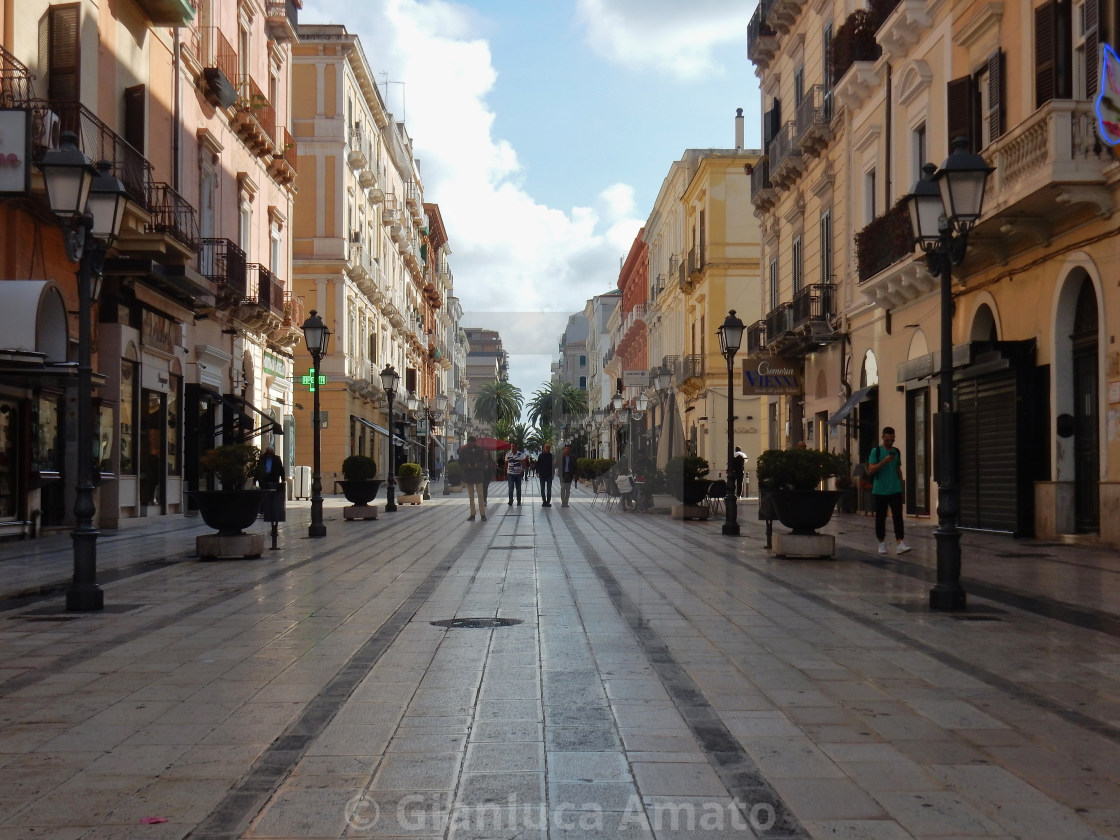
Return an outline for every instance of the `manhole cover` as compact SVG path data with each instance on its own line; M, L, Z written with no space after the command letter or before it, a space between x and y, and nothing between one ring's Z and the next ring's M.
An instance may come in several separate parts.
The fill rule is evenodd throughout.
M468 618L457 618L434 621L430 622L431 625L446 628L486 629L510 626L521 624L522 620L506 618L482 617L472 617Z
M962 615L952 615L951 617L959 621L969 621L973 622L990 621L1002 621L1002 619L997 616L991 615L977 615L966 614Z

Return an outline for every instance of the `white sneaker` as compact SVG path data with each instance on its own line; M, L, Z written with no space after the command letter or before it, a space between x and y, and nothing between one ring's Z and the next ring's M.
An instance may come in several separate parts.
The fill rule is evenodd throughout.
M885 542L880 542L878 548L878 554L886 554L887 550Z
M905 543L905 542L901 540L897 542L896 549L896 553L899 554L910 552L913 549Z

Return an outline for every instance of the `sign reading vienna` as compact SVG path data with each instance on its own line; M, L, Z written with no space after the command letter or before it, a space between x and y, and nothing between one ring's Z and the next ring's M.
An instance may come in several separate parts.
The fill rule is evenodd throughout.
M743 360L743 383L742 394L750 396L757 395L775 396L780 395L803 395L803 381L799 363L793 360L776 357L769 358L750 358Z

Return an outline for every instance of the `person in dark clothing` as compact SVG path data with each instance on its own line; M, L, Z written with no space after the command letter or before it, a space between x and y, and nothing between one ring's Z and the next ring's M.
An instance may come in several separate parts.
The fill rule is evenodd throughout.
M554 462L550 444L545 443L542 448L542 452L538 456L535 467L541 485L542 507L551 507L551 496L554 473Z
M576 466L577 461L576 457L572 452L570 445L565 445L560 458L559 468L561 487L561 507L565 508L569 506L569 500L572 483L575 479L577 467Z
M279 456L275 454L274 447L268 445L258 462L256 478L260 489L274 491L264 496L261 503L261 512L264 520L270 522L281 522L286 521L285 508L285 482L286 476L284 466Z
M468 437L468 443L459 449L459 459L462 469L463 481L467 488L470 505L470 514L467 521L474 521L476 514L476 495L478 508L482 521L486 521L485 482L489 481L489 473L491 466L489 458L478 444L476 436L472 435Z

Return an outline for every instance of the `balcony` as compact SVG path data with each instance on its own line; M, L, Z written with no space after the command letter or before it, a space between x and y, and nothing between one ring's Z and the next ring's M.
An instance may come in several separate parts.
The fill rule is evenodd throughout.
M375 205L385 201L385 193L382 185L383 181L382 175L380 171L371 165L359 173L359 181L362 187L366 189L366 196L368 201Z
M350 129L349 136L349 145L350 149L347 155L347 161L350 167L355 171L359 171L368 165L368 159L364 137L364 132L358 128Z
M752 356L757 354L766 349L766 324L765 320L759 320L748 326L746 335L747 339L747 355Z
M303 340L302 327L305 316L304 298L286 290L283 294L283 317L280 325L271 330L268 335L270 341L280 347L288 348L295 347Z
M775 186L784 188L793 184L805 170L805 164L801 150L795 142L796 132L796 123L790 120L782 127L771 141L767 151L771 164L770 180Z
M246 258L244 251L232 241L222 238L202 238L198 258L199 272L217 287L217 304L219 309L226 309L239 304L247 298L247 281Z
M216 107L225 108L233 106L237 100L237 89L234 81L237 77L238 61L236 51L218 27L214 26L199 27L196 33L195 51L202 66L202 92L209 103Z
M417 185L414 181L407 181L404 186L404 193L406 206L408 207L414 216L419 216L420 210L419 189Z
M359 238L356 234L352 236L347 248L347 264L345 269L346 275L356 282L359 282L367 277L368 273L365 265L363 261L363 257L365 250Z
M769 158L764 156L754 165L750 173L751 183L751 200L757 212L765 213L777 203L778 194L771 183Z
M998 258L1005 259L1033 245L1051 241L1065 231L1082 224L1095 216L1105 218L1113 212L1112 193L1105 171L1116 164L1113 155L1096 137L1094 102L1075 100L1051 100L984 150L984 155L996 169L989 179L986 195L987 208L970 241L970 249L993 251Z
M806 92L796 111L796 143L804 155L812 157L820 154L832 139L831 123L832 113L832 100L831 91L826 91L822 85L814 85Z
M936 280L927 269L925 259L914 251L912 228L908 212L903 201L899 201L890 211L874 220L856 234L855 241L860 290L870 302L888 309L898 308L930 293L936 286Z
M0 45L0 108L28 108L34 99L33 78L28 68L11 53Z
M298 43L298 11L302 4L299 0L267 0L265 21L268 37L278 43Z
M158 26L181 27L189 25L194 19L197 12L196 3L192 0L137 0L137 4L144 12L152 23Z
M914 253L913 231L908 210L903 200L899 200L892 209L875 219L857 233L855 239L858 273L860 282L866 281L892 264L908 257Z
M789 334L792 334L793 324L793 315L792 304L787 302L780 304L766 315L765 322L765 333L769 348L776 349L783 345Z
M286 186L294 182L298 173L297 167L298 155L298 149L296 141L286 127L282 126L277 129L278 141L277 149L273 153L273 160L269 167L269 173L274 180L282 186Z
M398 200L395 195L389 194L385 199L382 211L382 224L391 227L398 224L400 220L400 215L398 209Z
M779 34L787 34L792 28L807 0L773 0L765 19L768 24Z
M776 55L779 45L779 40L775 31L766 23L763 13L763 8L766 4L760 3L756 8L748 25L747 50L748 58L756 65L756 73L761 73L766 71Z
M284 310L285 289L283 283L262 264L252 263L246 266L248 293L244 302L238 309L237 318L253 329L268 333L282 326L285 315Z
M149 210L151 214L151 220L146 227L147 232L169 236L192 255L199 251L199 234L196 210L187 200L166 183L157 182L149 184ZM117 244L118 251L128 247L123 233Z
M834 302L834 284L810 284L795 293L792 305L792 330L798 330L814 322L829 322L834 312L833 302Z
M885 20L879 28L875 36L886 54L893 59L898 60L906 57L911 47L918 42L933 25L932 0L901 0L887 15Z
M77 135L79 148L93 161L108 160L113 167L113 174L123 182L130 200L146 212L150 212L149 193L152 166L144 156L104 123L89 109L77 102L51 101L50 108L60 117L61 131L72 131Z
M678 379L679 388L688 395L693 394L703 388L703 382L705 371L704 356L700 354L689 354L681 357Z
M273 153L275 149L276 125L275 110L252 77L244 77L239 84L239 95L232 125L234 130L251 151L260 156Z

